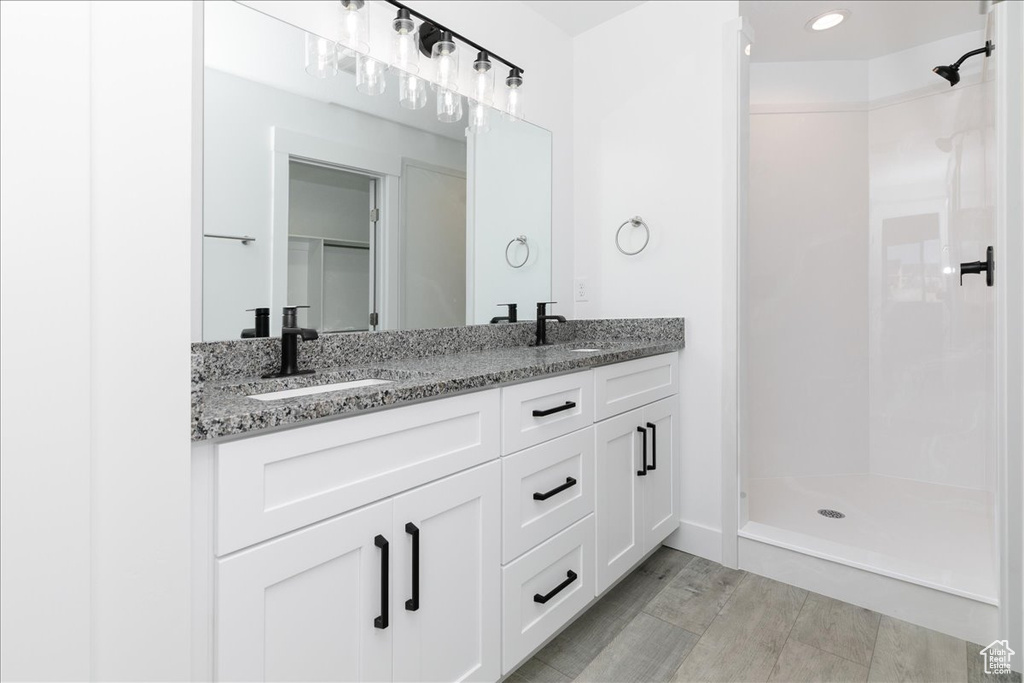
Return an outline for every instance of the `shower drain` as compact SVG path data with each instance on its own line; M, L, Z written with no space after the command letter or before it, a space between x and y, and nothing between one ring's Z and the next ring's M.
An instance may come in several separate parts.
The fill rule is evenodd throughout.
M845 518L845 514L836 510L828 509L818 509L818 514L831 519L840 519Z

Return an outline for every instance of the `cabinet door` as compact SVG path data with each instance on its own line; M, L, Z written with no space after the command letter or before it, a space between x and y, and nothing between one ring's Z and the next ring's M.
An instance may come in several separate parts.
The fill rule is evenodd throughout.
M396 588L394 608L394 679L398 681L496 681L500 676L500 463L495 462L441 480L394 498L394 551L393 574Z
M391 681L392 628L377 628L374 620L382 614L382 571L385 552L374 543L377 535L386 536L392 548L392 504L389 500L312 526L217 562L216 666L218 680Z
M678 396L673 396L644 407L644 418L642 426L647 429L648 474L643 479L643 499L644 551L648 552L659 545L679 525L679 476L675 454L678 442Z
M637 474L643 469L640 454L641 433L637 430L643 423L643 411L638 409L596 424L595 473L596 494L595 507L597 577L597 594L601 593L641 559L644 553L642 493L641 489L644 476Z

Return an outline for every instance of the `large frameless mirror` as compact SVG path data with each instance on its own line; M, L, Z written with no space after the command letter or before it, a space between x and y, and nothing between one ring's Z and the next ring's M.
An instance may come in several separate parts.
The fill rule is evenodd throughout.
M369 79L354 57L337 52L318 64L329 41L233 1L204 4L203 340L238 339L246 329L255 330L253 309L270 308L269 334L278 336L282 306L301 305L299 324L322 333L439 327L485 323L502 314L498 304L518 303L525 313L532 303L551 299L551 132L493 109L475 113L464 96L447 103L424 79L378 64ZM486 116L486 125L473 132L467 129L472 115ZM450 123L453 108L462 110L460 120Z

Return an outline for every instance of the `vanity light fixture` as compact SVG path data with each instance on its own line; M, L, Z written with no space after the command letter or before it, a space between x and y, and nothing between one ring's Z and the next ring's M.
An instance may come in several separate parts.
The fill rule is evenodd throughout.
M507 91L507 95L505 111L510 118L515 119L519 119L523 118L523 100L522 87L523 83L522 72L518 67L512 67L506 80Z
M426 105L426 79L420 75L418 51L430 58L434 66L433 86L437 94L437 117L444 122L456 122L462 120L463 104L459 88L459 55L456 39L478 50L468 102L470 108L469 131L482 132L488 130L489 107L493 104L494 77L492 59L503 63L511 69L505 82L508 90L505 111L513 119L523 118L522 97L523 69L396 0L384 0L398 9L392 24L394 32L389 64L398 71L399 102L403 108L419 109ZM365 0L339 0L341 11L337 43L312 34L306 34L305 67L310 76L325 78L337 74L344 60L346 70L354 60L357 91L370 95L382 94L386 88L386 64L370 56L368 17ZM418 31L414 18L420 21Z
M422 108L427 103L426 84L424 79L414 74L403 71L399 73L399 101L401 106L406 109L415 110Z
M457 90L458 84L458 68L459 62L457 49L451 31L441 29L439 39L431 46L431 59L435 66L435 84L439 90Z
M386 68L384 64L362 53L356 53L356 87L359 92L366 95L375 95L382 94L386 87Z
M486 133L489 129L489 106L493 99L493 84L494 80L491 62L486 52L480 50L473 65L473 85L471 99L469 107L468 131L475 133Z
M364 8L365 0L340 0L342 8L339 30L338 52L340 57L352 56L356 54L365 54L369 51L368 28Z
M407 8L400 8L392 24L394 30L392 56L391 64L400 69L414 73L418 73L418 65L417 36L415 30L415 25Z
M336 46L334 42L313 34L305 33L305 70L311 76L321 79L336 75L337 71Z
M437 103L437 117L439 121L447 123L452 123L460 121L463 114L462 97L457 91L450 89L438 89L436 93Z
M812 31L824 31L835 27L842 23L850 14L850 11L846 9L835 9L816 16L811 19L806 23L805 28Z
M493 87L494 79L491 62L487 53L483 51L479 51L473 66L474 71L473 78L473 87L472 98L478 102L485 104L491 104L493 96Z

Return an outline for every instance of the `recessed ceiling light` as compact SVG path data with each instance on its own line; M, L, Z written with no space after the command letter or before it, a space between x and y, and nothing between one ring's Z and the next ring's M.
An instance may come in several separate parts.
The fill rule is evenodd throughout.
M836 9L819 15L809 20L805 26L806 29L816 31L822 31L833 28L843 22L851 12L845 9Z

